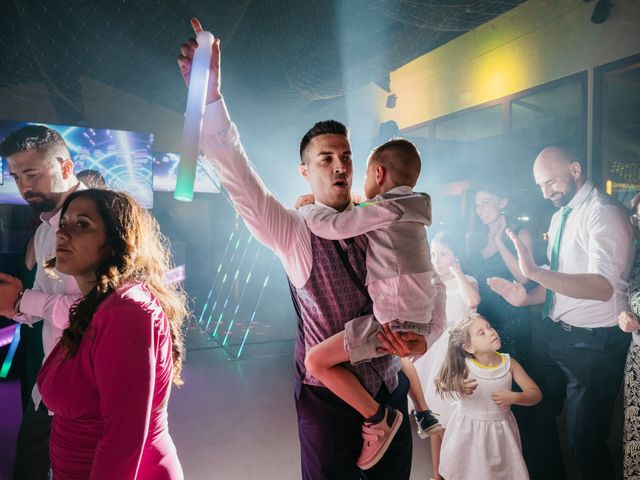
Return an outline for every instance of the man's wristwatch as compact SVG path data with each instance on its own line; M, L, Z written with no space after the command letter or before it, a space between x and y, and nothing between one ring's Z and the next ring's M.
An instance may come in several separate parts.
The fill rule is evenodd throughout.
M25 291L25 289L22 289L19 293L17 298L14 304L13 309L16 314L22 313L20 311L20 304Z

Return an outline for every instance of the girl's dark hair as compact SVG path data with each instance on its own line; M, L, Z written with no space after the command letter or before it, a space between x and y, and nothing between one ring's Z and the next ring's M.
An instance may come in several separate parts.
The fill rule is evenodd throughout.
M435 236L430 242L432 246L437 243L451 250L461 266L463 272L467 272L470 267L469 260L465 251L464 240L448 231L442 231Z
M173 373L172 378L177 385L181 384L181 370L183 358L183 339L182 324L188 314L186 295L180 284L167 285L164 281L164 274L172 268L172 260L167 241L159 230L159 226L151 214L137 204L131 196L125 193L99 189L78 190L68 196L62 206L61 218L65 213L71 202L79 198L88 198L92 200L105 225L106 241L111 251L111 255L100 263L96 270L96 285L89 293L72 306L70 311L69 326L65 329L61 338L61 343L66 350L69 358L77 353L82 338L91 324L92 317L101 303L116 289L129 282L142 282L160 303L169 322L172 342ZM46 265L50 268L55 267L55 258Z
M478 314L474 314L461 319L450 331L447 353L441 368L435 379L436 391L442 397L446 396L453 397L457 395L463 397L467 396L464 392L464 381L467 371L465 359L475 357L464 349L464 345L469 343L470 339L470 326L477 317L484 318Z

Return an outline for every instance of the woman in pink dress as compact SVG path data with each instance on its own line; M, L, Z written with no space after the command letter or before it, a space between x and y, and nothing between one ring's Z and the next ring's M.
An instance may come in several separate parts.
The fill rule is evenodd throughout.
M45 402L54 414L50 440L50 454L53 476L57 480L88 479L145 479L182 480L183 474L174 445L168 432L167 407L172 381L179 385L182 359L181 324L187 313L185 295L180 286L163 284L163 275L170 267L170 257L154 219L127 194L104 190L91 189L72 193L62 207L55 259L50 262L49 268L74 276L83 295L71 308L69 326L41 369L38 379L38 386Z

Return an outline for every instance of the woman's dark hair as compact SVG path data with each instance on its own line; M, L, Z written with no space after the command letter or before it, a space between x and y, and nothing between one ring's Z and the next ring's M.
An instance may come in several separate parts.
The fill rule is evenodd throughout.
M160 303L169 322L172 342L173 371L172 376L174 383L181 384L181 371L183 356L183 341L182 324L188 313L186 295L180 284L167 285L164 281L164 274L172 268L172 260L167 241L161 233L155 219L128 194L104 189L89 189L76 191L67 197L61 209L61 218L65 213L71 202L79 198L88 198L92 200L105 225L106 241L112 254L98 265L96 272L96 285L89 293L72 306L70 312L69 327L65 329L61 338L61 344L67 351L68 357L73 357L77 352L82 338L89 327L93 316L100 304L116 289L129 282L142 282ZM55 258L46 266L51 267L55 266Z
M474 254L481 250L487 245L488 239L488 227L481 222L476 214L475 203L475 196L480 192L488 193L502 199L507 199L507 204L501 210L501 215L505 216L506 225L517 233L522 226L517 218L515 205L513 204L510 193L507 189L497 184L488 182L475 184L470 191L470 201L471 205L470 209L470 227L468 231L466 239L467 253L471 259L476 256Z

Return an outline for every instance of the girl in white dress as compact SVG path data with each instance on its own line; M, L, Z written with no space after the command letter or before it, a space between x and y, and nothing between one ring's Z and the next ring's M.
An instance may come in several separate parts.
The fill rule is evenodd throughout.
M442 232L435 236L431 243L431 255L432 263L436 272L445 285L446 289L446 307L447 329L443 334L434 344L429 346L427 353L418 359L415 363L416 370L423 388L426 400L432 411L438 415L438 419L443 428L446 428L448 420L455 407L455 398L444 398L436 393L435 379L444 361L447 352L449 335L448 330L454 326L462 319L471 315L480 301L477 282L474 278L463 273L454 243L454 239L446 232ZM430 438L431 457L435 480L442 480L438 473L440 453L444 430L432 434Z
M510 408L511 405L533 406L542 399L541 391L516 360L497 351L501 346L498 334L484 317L475 314L464 319L450 331L447 357L437 379L437 391L444 395L457 395L460 399L447 425L442 444L439 473L447 480L527 480L529 476L522 454L518 427ZM464 382L466 377L477 380L477 388L469 395ZM523 390L517 393L511 390L513 380Z

